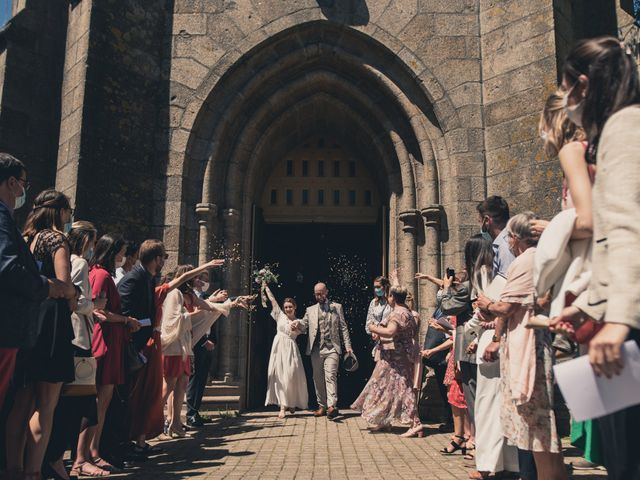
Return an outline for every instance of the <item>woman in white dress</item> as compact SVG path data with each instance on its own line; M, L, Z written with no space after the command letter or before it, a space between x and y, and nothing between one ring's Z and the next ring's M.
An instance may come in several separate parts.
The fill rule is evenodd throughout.
M295 408L306 409L308 405L308 393L305 373L300 353L295 340L300 333L300 320L296 318L296 302L290 298L286 298L283 303L284 313L267 285L263 286L272 305L271 317L277 322L277 332L273 341L268 370L268 387L265 405L280 405L279 418L284 418L288 409L291 413L295 412Z

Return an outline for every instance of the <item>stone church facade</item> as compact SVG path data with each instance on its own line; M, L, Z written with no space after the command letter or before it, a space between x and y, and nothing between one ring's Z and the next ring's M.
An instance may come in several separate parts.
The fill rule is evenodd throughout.
M13 19L2 33L0 127L0 147L25 160L37 190L53 185L71 197L79 218L95 221L101 231L118 230L135 239L153 236L164 239L172 264L201 261L217 254L216 240L242 258L225 269L224 283L233 295L247 290L251 282L250 259L255 251L256 216L287 222L380 222L384 272L399 268L400 279L417 297L424 318L433 307L433 288L412 281L416 270L440 275L445 266L461 267L465 239L478 231L476 203L491 194L504 195L515 213L528 208L547 218L559 209L561 174L556 160L544 158L536 127L543 100L556 87L562 59L573 40L627 29L633 19L614 1L536 0L248 0L16 0ZM247 378L251 323L232 317L221 324L217 375L241 380ZM328 177L348 177L323 188L324 158ZM324 146L341 151L335 158Z

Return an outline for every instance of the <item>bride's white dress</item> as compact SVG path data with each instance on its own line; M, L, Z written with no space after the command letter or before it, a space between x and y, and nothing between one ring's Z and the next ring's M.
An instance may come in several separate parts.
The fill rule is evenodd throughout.
M279 307L273 309L271 315L277 323L277 332L274 338L268 368L268 387L265 405L276 405L304 409L308 408L308 393L305 373L300 353L295 340L299 332L291 332L290 321Z

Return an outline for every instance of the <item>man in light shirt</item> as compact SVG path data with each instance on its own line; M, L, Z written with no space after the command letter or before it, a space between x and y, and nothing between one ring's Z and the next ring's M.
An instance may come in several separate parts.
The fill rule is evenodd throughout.
M510 217L509 207L506 201L500 196L490 196L478 204L477 208L482 235L488 240L492 242L494 253L494 275L499 274L506 277L506 273L511 263L515 258L509 247L507 236L506 225Z

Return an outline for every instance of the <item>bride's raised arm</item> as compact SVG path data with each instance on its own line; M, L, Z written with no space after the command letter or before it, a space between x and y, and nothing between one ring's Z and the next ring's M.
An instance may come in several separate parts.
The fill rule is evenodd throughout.
M272 314L273 318L277 320L277 317L281 311L281 309L274 295L270 289L267 284L264 284L263 287L272 306Z

